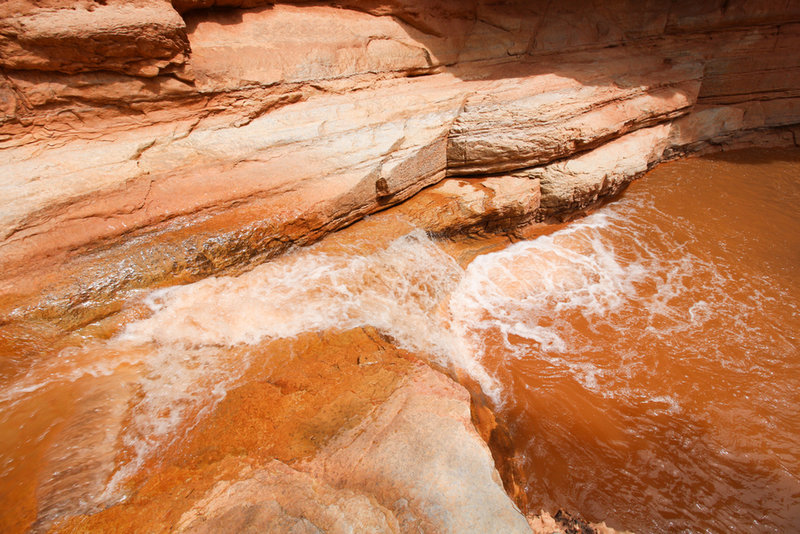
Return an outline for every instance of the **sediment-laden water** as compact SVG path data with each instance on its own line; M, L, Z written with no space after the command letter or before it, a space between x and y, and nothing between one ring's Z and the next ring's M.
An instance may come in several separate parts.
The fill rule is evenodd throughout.
M51 343L36 342L40 327L5 328L4 347L38 347L35 358L10 366L0 379L0 525L9 530L94 510L127 498L126 480L147 468L163 448L186 436L244 376L253 357L246 347L307 332L372 326L400 347L469 374L493 401L500 421L509 429L528 496L530 511L563 508L616 527L647 532L690 530L784 532L800 524L800 216L800 152L775 150L742 152L665 164L631 187L621 199L553 233L479 256L465 266L420 231L405 232L384 242L351 233L280 258L237 277L215 277L193 284L133 295L125 313ZM274 365L292 365L290 356Z
M468 268L453 304L469 326L468 336L483 367L502 387L500 411L514 438L532 507L563 507L615 526L644 532L707 531L788 532L800 526L800 197L800 166L797 152L744 152L665 164L631 187L622 199L556 233L477 258Z

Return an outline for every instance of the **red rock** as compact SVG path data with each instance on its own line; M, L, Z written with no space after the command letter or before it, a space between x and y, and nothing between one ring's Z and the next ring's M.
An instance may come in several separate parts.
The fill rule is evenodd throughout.
M744 133L798 124L800 60L792 52L800 39L796 13L765 2L698 6L681 4L668 12L657 6L635 10L622 0L586 8L564 1L547 10L532 4L412 0L336 2L328 6L288 6L248 0L176 2L188 25L166 1L73 3L13 1L2 7L4 77L0 81L0 168L6 207L0 215L0 264L5 274L1 286L35 294L41 290L27 275L32 261L47 270L74 256L104 248L91 282L78 281L64 302L74 303L87 284L106 294L191 272L198 276L275 254L292 244L305 244L372 212L401 201L448 175L517 174L580 154L640 128L670 121L674 126L663 158L733 141ZM141 261L120 280L122 247L139 247ZM450 233L481 218L476 213L460 220L429 222ZM253 7L258 9L215 11L208 7ZM79 259L66 268L86 272Z
M642 175L659 161L667 145L670 128L666 123L652 128L643 129L628 134L588 152L567 160L531 170L528 176L540 180L542 195L542 212L545 217L551 216L570 215L594 204L601 198L618 193L625 184Z
M472 426L467 392L449 379L425 367L418 367L388 400L359 426L343 434L327 446L310 462L300 468L315 474L335 487L366 492L395 514L402 532L462 532L469 531L530 532L526 520L505 495L502 484L490 458L488 447Z
M307 474L296 471L276 460L259 470L240 473L238 480L220 482L198 503L182 516L176 531L191 533L215 533L223 531L242 532L352 532L361 530L371 532L400 532L396 519L391 512L367 496L348 490L337 490Z
M0 9L0 66L11 69L32 69L72 73L88 70L111 70L149 77L156 76L165 67L183 64L190 45L186 37L185 24L169 4L159 0L139 0L135 2L113 1L109 3L81 2L77 4L63 2L51 7L40 8L32 2L18 0Z
M186 281L251 266L295 246L309 244L368 215L412 198L396 211L406 220L437 235L510 230L542 218L569 216L622 189L626 183L665 158L744 143L797 144L800 115L800 7L780 0L648 3L625 0L556 3L435 0L344 0L325 3L246 0L78 0L11 0L0 5L0 187L4 201L0 222L0 322L31 315L72 327L116 310L126 290ZM301 466L267 462L226 483L209 473L202 502L187 503L182 528L203 530L234 520L241 526L277 521L286 526L336 528L359 516L376 529L526 531L525 521L504 495L485 446L470 425L465 392L429 370L415 372L356 429L342 429L338 443ZM44 487L45 508L61 510L62 485ZM431 457L420 461L414 443L425 443ZM151 496L169 494L168 478Z

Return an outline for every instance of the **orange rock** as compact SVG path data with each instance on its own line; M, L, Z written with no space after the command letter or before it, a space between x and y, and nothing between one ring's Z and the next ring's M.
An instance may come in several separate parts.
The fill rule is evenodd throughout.
M189 43L186 37L185 24L169 4L160 0L138 0L134 2L114 1L108 2L56 2L46 8L39 7L37 2L17 0L0 8L0 66L10 69L26 69L56 71L70 73L89 70L112 70L152 78L169 66L181 65L189 51Z
M14 355L0 369L12 374L51 337L118 311L127 290L193 281L216 273L241 271L392 206L397 225L373 230L382 240L415 226L439 236L492 232L530 234L532 221L572 215L615 193L653 164L679 155L745 143L797 144L800 114L800 8L780 0L634 5L628 0L553 3L438 0L343 0L325 3L248 0L10 0L0 5L0 189L4 201L0 216L0 340ZM505 497L485 447L471 426L464 391L366 332L334 333L320 346L310 337L295 341L305 355L279 372L248 376L185 441L167 451L149 480L133 480L131 501L61 524L64 530L163 529L213 529L227 520L254 527L267 522L334 529L359 516L376 529L488 530L525 531L524 521ZM42 487L40 503L31 489L19 493L17 529L65 511L68 478ZM448 250L463 263L483 249L456 244ZM38 337L15 322L21 317L48 323ZM109 463L106 449L98 466L73 456L105 477ZM67 415L66 434L80 432L82 417ZM109 427L120 423L120 411L110 410ZM116 391L114 406L122 406L128 393ZM509 238L500 237L480 247L498 246ZM53 458L47 472L61 468Z
M56 269L76 274L69 288L54 287L47 299L63 310L88 301L90 294L111 296L125 289L194 278L266 259L292 246L307 244L366 215L403 201L447 176L534 176L554 162L576 157L633 131L669 122L674 128L660 158L741 142L794 143L791 130L766 137L762 131L800 123L799 62L792 52L800 37L793 11L777 13L770 2L696 8L681 6L667 13L658 7L633 13L622 0L589 11L566 1L548 11L527 3L467 3L448 1L337 2L329 6L288 6L244 0L175 3L185 20L166 2L38 3L16 0L3 6L0 23L6 25L6 74L0 81L0 166L6 208L0 212L0 291L13 310L27 295L33 308L46 285L63 286ZM537 217L532 190L500 207L485 201L442 200L443 211L419 224L438 234L455 234L491 224L507 229ZM592 198L615 192L638 173L622 173L608 186L588 195ZM545 185L552 192L573 187L554 178ZM259 9L216 11L211 6L255 7ZM587 204L575 199L561 202L565 210ZM37 277L30 277L31 265L41 266Z

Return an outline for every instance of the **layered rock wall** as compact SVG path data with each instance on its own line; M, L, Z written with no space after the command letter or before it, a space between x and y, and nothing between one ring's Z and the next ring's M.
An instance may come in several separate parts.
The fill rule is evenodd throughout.
M181 266L151 274L156 278L187 270L194 274L240 262L312 240L367 213L402 200L444 177L521 172L584 152L636 129L670 122L669 142L648 163L748 132L799 123L797 41L800 10L790 2L729 3L713 7L680 2L632 6L620 1L591 7L582 2L505 4L436 2L343 3L333 6L265 5L249 10L212 10L216 6L254 7L258 2L176 2L175 8L163 1L31 4L21 0L5 4L2 21L3 119L1 130L6 206L2 215L2 265L10 275L29 268L31 261L47 262L148 236L153 231L192 234L169 247ZM581 205L586 201L572 199L564 205ZM198 255L194 249L220 248Z
M690 153L745 144L797 144L800 117L800 4L789 0L637 1L346 0L331 2L229 0L9 0L0 5L0 341L20 361L37 346L15 333L15 318L72 328L114 311L127 290L190 281L216 273L240 271L293 247L310 243L365 216L396 204L399 217L435 236L510 231L572 216L615 194L658 162ZM528 531L525 519L505 495L487 450L469 420L467 392L422 364L392 366L392 379L376 397L375 376L361 370L365 350L348 340L342 362L315 349L311 361L335 374L315 374L293 362L299 375L318 377L300 390L329 395L321 400L294 402L293 391L253 380L242 386L243 410L213 414L197 434L187 445L189 463L177 452L177 478L157 476L138 487L133 502L61 524L64 531L106 531L126 524L156 530L215 531L230 525L335 532L360 527L378 531ZM73 506L61 481L41 487L24 524L43 529L65 514L94 511ZM282 417L274 435L239 436L247 446L233 448L222 436L249 414L255 422ZM296 430L309 422L325 430L312 448ZM184 472L202 475L185 497L174 489L190 479ZM232 450L205 462L215 439ZM320 408L347 405L319 426ZM251 463L224 471L242 449ZM303 442L280 453L276 444L286 436ZM343 382L345 360L353 371L353 382Z
M37 2L14 0L0 6L0 172L5 203L0 215L0 289L15 309L36 310L71 307L133 287L191 279L265 259L290 247L310 242L365 215L404 200L447 177L528 179L541 191L542 206L528 205L528 221L564 216L618 190L623 184L659 161L714 146L739 143L794 143L794 128L800 121L800 6L791 1L661 2L469 2L415 0L272 3L255 0ZM73 273L68 284L41 294L53 269ZM616 149L636 151L636 164ZM31 280L32 265L43 272Z

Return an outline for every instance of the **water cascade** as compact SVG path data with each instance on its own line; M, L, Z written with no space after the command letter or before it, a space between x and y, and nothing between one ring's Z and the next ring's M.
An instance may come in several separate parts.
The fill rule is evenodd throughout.
M515 456L501 460L517 464L532 512L563 507L620 528L649 532L690 529L784 531L800 519L800 461L797 387L800 379L800 210L797 152L753 153L690 160L664 165L630 188L621 199L554 232L483 254L462 264L421 230L411 230L378 245L354 232L287 255L238 276L211 277L196 283L134 294L128 314L111 330L82 329L24 370L3 375L0 416L2 428L0 486L5 494L39 492L41 525L69 514L92 512L128 498L126 483L158 453L189 435L239 381L252 363L249 347L306 333L371 327L401 349L420 355L439 368L468 374L482 390L511 437ZM291 353L273 365L292 366Z

